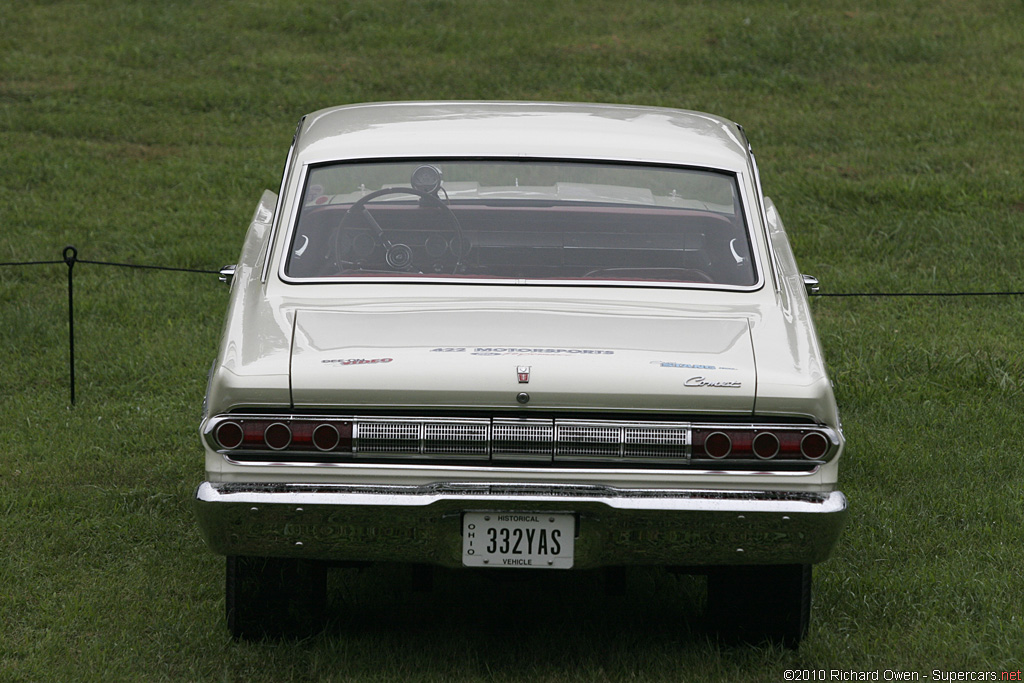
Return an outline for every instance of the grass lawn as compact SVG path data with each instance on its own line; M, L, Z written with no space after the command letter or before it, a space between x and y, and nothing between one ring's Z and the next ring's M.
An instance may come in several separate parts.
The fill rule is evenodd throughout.
M900 672L952 681L950 672L1017 672L1024 664L1024 468L1020 456L1024 439L1024 297L816 299L813 307L842 410L848 443L840 485L851 501L851 520L833 558L816 568L812 632L798 652L718 646L703 633L701 580L652 570L633 573L625 596L604 598L601 575L575 574L511 584L443 572L432 593L415 593L401 568L332 573L330 627L311 639L273 643L233 643L223 624L223 560L204 549L189 504L203 471L197 428L207 369L215 353L228 291L211 275L130 270L82 264L75 266L78 404L68 407L65 266L0 267L0 680L689 681L783 681L786 670ZM398 99L533 99L623 102L690 108L718 113L743 123L757 153L766 191L779 206L803 270L821 278L823 292L1024 291L1024 32L1021 0L663 2L452 0L149 2L0 0L0 262L58 260L65 245L75 244L82 259L216 269L235 260L248 219L263 188L274 189L299 116L329 104Z

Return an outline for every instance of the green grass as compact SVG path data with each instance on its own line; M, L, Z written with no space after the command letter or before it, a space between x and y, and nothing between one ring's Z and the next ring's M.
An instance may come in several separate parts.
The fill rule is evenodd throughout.
M214 354L228 291L209 275L133 271L82 264L76 266L78 406L68 407L65 266L59 265L0 269L0 680L282 680L781 681L786 669L1017 671L1024 662L1021 554L1024 541L1022 298L908 299L817 299L813 308L840 400L849 444L841 478L853 515L833 558L816 570L813 630L799 652L718 646L702 632L700 579L638 571L625 597L603 598L599 575L505 584L443 573L433 594L414 594L398 569L347 571L331 575L331 624L325 633L300 642L234 643L223 626L222 560L204 549L188 503L203 472L196 430L207 370ZM1014 0L872 2L661 2L456 0L308 2L0 2L0 261L59 259L63 246L74 243L81 258L210 269L234 261L259 192L275 187L297 117L323 106L369 100L445 98L589 100L675 106L716 112L744 123L758 156L766 190L780 207L803 270L821 277L824 292L1024 290L1024 186L1019 163L1024 141L1024 4Z

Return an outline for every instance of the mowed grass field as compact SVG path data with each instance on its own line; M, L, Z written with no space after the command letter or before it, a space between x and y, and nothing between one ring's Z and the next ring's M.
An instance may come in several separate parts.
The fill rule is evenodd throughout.
M415 593L402 569L345 570L330 577L330 627L315 638L266 643L233 643L223 623L223 560L204 549L189 504L203 471L197 428L207 370L214 355L228 291L213 275L142 271L79 264L75 267L78 403L68 406L65 266L0 267L0 680L451 681L783 681L787 670L873 672L957 680L952 672L1013 673L1024 667L1024 297L818 298L813 307L843 413L848 441L841 486L850 499L852 518L832 559L816 568L812 631L798 652L718 645L703 631L701 580L652 570L633 573L624 596L605 597L600 575L557 574L514 583L442 573L432 593ZM765 190L778 203L803 270L820 277L823 292L1024 291L1024 2L1013 0L683 2L535 0L120 2L0 0L0 262L58 260L65 245L75 245L82 259L209 269L233 262L261 190L275 189L297 118L324 105L404 99L543 99L638 103L712 111L743 123L758 155Z

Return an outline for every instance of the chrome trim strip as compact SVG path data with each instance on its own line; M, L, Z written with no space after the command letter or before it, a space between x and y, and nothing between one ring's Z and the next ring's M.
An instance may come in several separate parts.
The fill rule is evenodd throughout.
M236 460L224 453L223 459L227 464L243 467L298 468L326 468L343 469L355 472L370 471L376 473L382 471L392 472L398 475L425 468L438 475L464 473L472 475L479 474L495 476L496 468L488 464L436 464L428 461L386 462L347 461L343 462L313 462L261 460ZM651 476L705 476L740 477L760 476L774 479L800 477L806 477L817 474L825 461L792 461L806 465L808 469L778 470L752 469L716 469L712 467L719 461L710 459L694 461L702 466L685 469L653 468L638 469L632 466L637 461L622 461L621 467L603 467L598 471L603 475L612 476L642 473ZM523 466L503 466L500 470L501 474L559 475L567 477L578 476L583 472L592 473L596 470L577 467L540 467L530 466L531 459L516 457L515 462L523 462ZM754 464L749 459L735 462Z
M822 512L834 512L846 508L846 497L839 491L821 493L778 491L675 489L633 489L593 484L536 484L489 482L441 482L423 485L382 485L219 483L203 482L196 490L196 499L206 502L229 502L311 504L382 504L406 506L424 506L443 499L456 498L461 501L472 500L490 500L497 497L538 502L590 501L598 502L620 509L706 509L718 511L728 508L739 511L768 510L779 512L797 512L811 509Z

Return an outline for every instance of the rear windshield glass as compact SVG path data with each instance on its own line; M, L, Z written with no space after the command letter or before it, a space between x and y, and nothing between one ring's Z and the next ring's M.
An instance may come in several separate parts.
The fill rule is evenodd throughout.
M443 159L408 162L368 162L321 165L309 168L298 220L290 238L284 273L288 278L341 281L366 280L494 281L515 283L642 284L660 283L678 286L751 287L758 281L735 175L721 172L657 166L549 161L492 161Z

